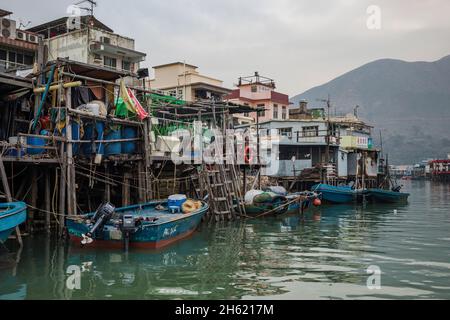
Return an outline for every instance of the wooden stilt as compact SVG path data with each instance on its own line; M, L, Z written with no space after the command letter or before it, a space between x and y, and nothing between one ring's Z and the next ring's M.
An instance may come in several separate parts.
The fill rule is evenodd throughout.
M2 156L0 152L0 173L4 191L5 195L6 193L6 198L8 202L13 202L13 200L9 186L9 185L6 173L4 166ZM20 226L16 226L15 231L16 231L17 239L21 248L23 245L22 239L19 227Z
M106 202L110 202L111 200L111 184L109 183L105 183L105 194L104 199ZM110 177L109 168L107 164L105 164L105 171L106 181L109 181Z
M137 171L138 169L138 188L139 202L141 203L146 202L146 197L145 182L143 178L143 165L142 161L139 161Z
M30 234L33 233L34 225L34 220L37 206L38 191L37 176L37 169L33 167L32 172L32 179L31 184L32 182L31 195L31 210L29 210L27 224L27 229Z
M123 177L122 196L122 206L129 206L130 204L130 174L129 172L125 172Z
M66 165L64 161L63 160L61 171L59 185L59 215L60 213L59 220L59 236L61 237L63 234L65 224L66 208ZM64 158L64 145L63 143L61 149L62 158Z
M47 233L50 233L51 227L50 222L51 224L50 210L51 212L51 197L50 176L50 169L46 169L45 180L45 211L46 209L45 216L45 229Z

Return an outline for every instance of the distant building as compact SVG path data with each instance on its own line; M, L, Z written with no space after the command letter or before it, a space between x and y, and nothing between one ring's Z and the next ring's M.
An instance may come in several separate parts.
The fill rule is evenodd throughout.
M10 18L13 13L0 8L0 72L13 72L17 75L21 75L21 71L33 68L36 59L39 41L39 38L37 34L33 32L21 30L16 21Z
M139 68L141 62L145 60L146 54L135 50L135 43L134 39L122 36L115 33L112 29L105 25L94 17L89 15L80 17L80 27L72 30L68 29L67 22L69 18L65 17L59 19L44 23L28 29L28 31L41 35L45 40L43 41L48 48L48 61L56 60L58 58L66 58L70 60L87 64L125 72L131 74L135 74Z
M263 111L259 112L259 121L263 122L271 120L289 120L289 96L275 91L276 86L274 80L260 76L256 71L254 76L239 78L238 89L233 90L229 95L225 97L226 101L237 103L253 107L254 108L263 109ZM244 116L255 121L257 120L257 115L255 111L250 113L244 115Z
M157 90L166 95L172 96L189 102L193 102L201 100L212 100L221 101L225 95L229 94L232 91L223 87L223 81L215 78L200 74L197 66L180 62L171 63L155 66L153 68L155 73L153 79L149 81L150 89Z

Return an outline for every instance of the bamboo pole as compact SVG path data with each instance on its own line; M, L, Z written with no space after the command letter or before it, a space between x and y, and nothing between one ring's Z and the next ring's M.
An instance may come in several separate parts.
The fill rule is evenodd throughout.
M81 80L76 82L72 82L64 83L62 86L65 89L75 87L80 87L82 84ZM52 85L49 87L49 91L55 91L60 89L61 85L59 84L55 84L57 85ZM42 87L38 87L33 90L34 93L42 93L45 91L45 87L41 86Z

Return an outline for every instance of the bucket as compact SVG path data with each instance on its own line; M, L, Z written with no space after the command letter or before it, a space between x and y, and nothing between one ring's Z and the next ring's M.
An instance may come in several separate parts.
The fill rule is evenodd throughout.
M124 127L122 130L122 138L125 139L129 139L136 138L137 136L137 128L133 127ZM136 152L136 142L123 142L122 145L122 153L127 154L132 154Z
M182 212L182 206L187 199L186 195L178 194L174 195L172 195L168 197L168 208L173 212Z
M115 143L106 143L105 148L105 155L116 155L121 154L122 147L122 143L118 142L113 142ZM115 129L117 130L110 129L110 130L105 136L105 140L114 140L121 139L122 134L120 129Z

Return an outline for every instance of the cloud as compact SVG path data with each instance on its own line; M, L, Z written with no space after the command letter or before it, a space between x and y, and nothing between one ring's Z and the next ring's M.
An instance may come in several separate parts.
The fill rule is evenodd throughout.
M182 60L199 66L201 72L225 80L225 85L232 87L238 77L251 74L255 71L275 79L278 85L278 90L293 95L328 81L341 74L370 61L382 58L393 58L411 60L435 60L450 53L450 21L447 17L450 7L450 2L445 0L411 1L368 0L310 1L286 0L189 0L143 0L139 1L99 0L95 11L98 18L118 33L136 39L136 49L148 53L147 66ZM64 15L67 6L75 1L40 0L39 5L42 10L36 10L27 0L15 0L6 8L25 21L31 20L35 25ZM372 32L366 28L367 7L372 4L380 6L382 16L382 30Z

